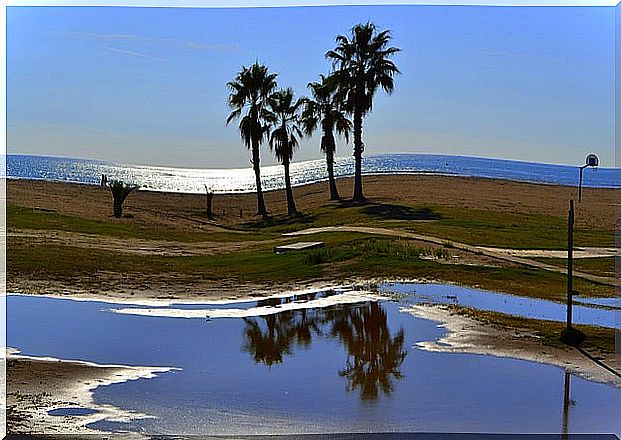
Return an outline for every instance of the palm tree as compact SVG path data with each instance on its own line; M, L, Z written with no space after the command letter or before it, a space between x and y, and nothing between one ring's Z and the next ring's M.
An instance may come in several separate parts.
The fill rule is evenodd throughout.
M272 94L276 87L276 80L277 74L268 72L268 67L256 62L249 67L242 66L234 80L226 83L230 90L228 103L232 111L226 121L227 125L232 121L240 118L239 129L241 137L247 148L252 150L252 162L256 181L258 214L266 219L268 215L262 191L260 175L260 146L269 127L265 120L268 115L267 108L268 97ZM242 116L244 109L246 113Z
M363 119L372 109L374 95L379 87L389 94L394 90L394 76L401 72L389 58L399 52L399 48L387 46L392 38L389 30L379 31L372 22L355 25L351 31L351 40L348 36L340 35L336 37L337 47L333 50L328 51L325 56L332 61L334 70L333 74L338 85L337 97L342 101L343 107L348 114L353 115L354 135L355 180L353 200L361 202L365 200L362 188L362 155L364 148L364 144L362 140L362 125Z
M299 146L299 138L303 136L300 124L301 115L300 111L304 101L300 99L294 101L294 94L292 88L288 88L274 93L269 100L269 105L271 113L272 130L269 136L269 140L270 146L274 152L277 159L284 167L288 214L293 215L297 214L295 203L292 190L289 169L290 163L292 159L294 150Z
M320 82L309 82L308 86L311 90L313 98L305 100L305 108L302 114L302 121L305 132L309 136L315 131L319 124L321 125L322 135L320 146L326 157L327 168L329 180L330 200L340 200L334 176L334 157L336 150L336 145L334 131L345 137L346 142L349 142L349 136L351 132L351 122L346 117L344 113L339 107L339 102L336 98L336 82L333 76L328 76L320 75Z
M112 194L113 198L113 209L114 217L118 218L122 218L122 206L125 200L131 192L138 188L138 186L126 183L122 181L116 180L111 180L108 184Z

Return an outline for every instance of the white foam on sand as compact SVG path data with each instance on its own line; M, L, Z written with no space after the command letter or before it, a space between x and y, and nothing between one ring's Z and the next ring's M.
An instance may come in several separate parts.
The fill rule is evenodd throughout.
M190 309L168 308L132 308L110 309L112 313L157 317L184 318L192 319L201 318L240 318L264 316L280 313L286 311L319 308L323 308L340 304L349 304L370 301L378 301L388 299L387 297L366 291L349 291L326 297L315 299L308 301L292 302L274 306L264 306L245 309L234 308L228 309Z
M31 356L18 354L19 350L8 348L10 358L50 364L52 366L57 366L62 370L63 366L77 365L101 370L101 374L92 374L90 378L77 379L74 383L66 388L54 391L53 400L50 404L42 403L43 407L31 406L23 408L32 425L32 429L37 432L56 432L61 426L64 434L105 434L87 426L100 421L121 422L127 423L140 419L154 418L154 416L134 411L121 409L112 405L95 403L93 393L96 388L141 379L152 379L161 374L181 370L174 367L156 367L117 365L106 365L80 360L59 359L52 357ZM61 408L87 408L95 410L94 414L89 414L76 417L63 417L63 423L59 424L59 418L48 413L52 410ZM143 438L139 433L128 433L122 438Z
M8 293L7 296L15 296L36 297L56 299L85 302L96 302L125 305L134 305L148 307L169 307L173 305L222 305L251 302L259 300L282 298L319 292L330 290L343 290L350 289L352 286L340 285L324 285L326 286L295 290L286 290L281 292L263 295L259 293L235 298L225 298L215 299L203 298L197 295L190 298L148 298L120 297L97 295L72 295L17 293Z

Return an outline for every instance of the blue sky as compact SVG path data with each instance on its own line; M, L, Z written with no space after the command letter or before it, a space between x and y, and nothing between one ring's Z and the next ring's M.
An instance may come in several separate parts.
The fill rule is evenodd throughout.
M401 70L393 96L377 95L373 113L364 121L366 153L409 152L471 155L553 163L580 164L588 152L597 152L604 166L614 166L614 7L343 6L339 7L240 8L18 7L7 10L7 152L82 157L142 164L216 168L249 166L248 155L234 126L225 127L227 90L225 85L242 66L258 60L277 72L280 86L292 86L299 96L307 93L306 84L331 68L323 54L334 45L334 36L367 19L393 31L393 43L404 50L394 59ZM320 158L318 135L303 142L294 160ZM340 142L338 155L350 155L351 147ZM275 163L266 145L263 152L264 163Z

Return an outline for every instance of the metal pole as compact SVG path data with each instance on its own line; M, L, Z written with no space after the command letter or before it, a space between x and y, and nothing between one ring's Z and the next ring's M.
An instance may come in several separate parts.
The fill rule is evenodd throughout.
M585 167L583 166L584 167L580 167L579 188L579 202L581 202L582 185L583 175L583 171Z
M583 175L583 170L590 165L587 164L580 167L579 187L579 202L581 202L582 187Z
M572 303L573 287L572 282L573 260L573 237L574 215L574 201L570 199L570 207L568 217L568 249L567 272L567 328L568 330L572 328Z

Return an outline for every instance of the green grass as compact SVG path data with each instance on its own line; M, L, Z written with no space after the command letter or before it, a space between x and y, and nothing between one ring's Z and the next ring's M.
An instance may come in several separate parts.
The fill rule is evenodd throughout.
M454 241L475 245L523 249L565 249L567 240L566 219L549 215L514 213L434 205L420 205L416 206L384 204L358 205L327 205L312 210L299 217L277 216L267 221L262 220L238 225L239 229L277 233L286 233L314 227L350 225L372 226L407 230L416 233L438 237L450 242ZM615 243L613 231L575 228L575 246L611 246Z
M537 336L541 337L542 344L557 347L563 347L567 346L561 340L561 333L565 328L565 323L559 322L524 318L491 311L485 311L467 307L451 306L451 310L456 313L461 315L470 317L486 324L502 328L519 328L533 331ZM581 345L582 348L600 351L604 353L615 353L615 329L603 327L586 325L574 325L575 328L584 334L587 337Z
M198 276L209 279L238 279L245 282L277 283L321 278L331 282L348 278L420 278L447 281L480 288L563 302L565 295L565 279L564 275L528 268L505 268L447 264L422 258L428 256L444 257L445 248L414 248L408 240L375 239L358 234L322 233L318 238L326 243L326 248L317 251L274 254L271 246L266 246L250 251L242 251L210 256L186 256L182 257L142 256L100 250L44 244L31 244L20 242L19 246L9 242L7 253L8 276L56 280L72 280L102 271L124 274L161 274L172 273L192 277ZM614 288L575 278L574 289L586 296L599 296L608 297L614 295Z
M363 257L368 258L372 256L377 257L377 256L392 260L416 261L425 258L447 259L449 256L448 252L443 248L424 247L414 246L412 240L368 237L367 238L356 240L350 240L339 246L335 246L336 243L332 242L331 246L318 249L314 249L305 253L305 257L303 261L308 264L322 264Z
M162 274L169 273L194 277L198 276L208 279L225 279L236 278L243 281L265 282L269 281L278 282L315 278L321 274L321 270L315 266L302 264L302 254L276 254L266 250L249 253L233 253L224 255L180 257L142 256L106 251L54 245L34 245L30 246L8 246L7 271L10 276L31 276L39 279L72 280L102 272L118 273L121 277L125 274Z
M316 234L311 239L325 242L325 248L317 251L277 255L273 253L273 241L253 246L253 251L245 250L210 256L187 256L181 257L141 256L91 249L72 248L48 244L28 244L27 240L8 241L8 274L47 279L74 279L78 274L87 275L99 271L122 273L176 273L213 279L224 278L258 282L278 282L297 281L320 277L331 280L355 277L370 278L425 278L557 301L564 301L566 276L531 268L508 268L444 264L454 241L493 246L562 249L565 244L565 219L540 215L515 214L439 206L371 205L328 205L317 208L300 217L275 217L269 220L237 225L247 233L230 232L214 233L190 232L173 229L152 229L112 219L98 221L50 212L37 211L13 205L8 206L8 227L14 229L40 229L68 231L123 238L138 238L183 241L231 241L277 239L283 244L307 239L303 237L282 238L281 232L333 225L362 225L406 228L414 232L441 237L444 241L444 247L422 247L410 240L339 232ZM606 231L576 231L577 245L610 245L613 233ZM613 296L613 287L575 279L575 289L585 296ZM582 264L601 264L581 259L575 268L583 270ZM601 270L608 266L609 262L602 262Z
M615 257L602 257L600 258L573 259L573 264L574 270L576 270L600 276L615 277ZM565 268L567 265L567 260L563 258L534 258L535 260L556 266Z
M354 225L381 226L394 228L405 227L415 221L435 221L441 217L438 213L427 207L385 204L359 205L348 203L321 206L295 217L291 217L283 215L274 216L269 219L243 223L236 228L246 230L260 230L268 232L281 233L292 232L308 228L331 226Z
M164 240L188 242L211 241L218 241L223 242L232 241L261 240L273 238L271 235L259 232L252 234L244 234L236 232L192 232L169 228L151 228L143 227L127 222L122 222L113 218L102 220L94 220L52 212L40 211L11 204L7 205L7 227L13 229L26 229L53 230L107 236L121 238L135 238L157 240Z
M512 213L500 212L477 209L465 209L440 206L430 208L441 217L438 221L412 224L407 229L413 232L440 237L447 240L476 245L522 249L565 249L567 241L567 230L566 219L547 215ZM614 236L613 231L599 230L587 230L576 228L575 233L575 246L614 246Z
M478 209L470 209L440 206L417 206L382 204L360 205L330 205L322 206L296 217L276 216L269 219L243 223L232 227L238 231L246 231L246 235L232 232L206 233L141 227L128 222L120 222L112 218L99 221L54 213L38 211L10 204L7 209L9 227L16 229L39 229L60 230L125 238L130 237L194 242L203 240L222 241L262 240L286 233L313 227L352 225L377 226L396 229L405 229L413 232L442 238L448 243L455 241L475 245L515 248L564 249L566 245L566 220L559 217L541 215L497 212ZM575 234L575 246L613 246L614 240L613 231L576 229Z

